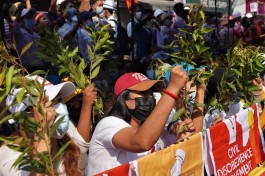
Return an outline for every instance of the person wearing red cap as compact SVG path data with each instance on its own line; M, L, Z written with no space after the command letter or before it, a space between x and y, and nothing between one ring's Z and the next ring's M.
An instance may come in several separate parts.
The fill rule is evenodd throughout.
M188 80L188 74L179 66L177 66L172 69L169 83L166 89L163 90L164 93L157 104L153 96L153 89L154 89L160 86L161 81L157 80L150 80L144 75L140 73L127 73L121 76L115 83L114 94L116 101L113 106L107 117L103 118L96 127L90 143L88 169L89 175L93 175L104 171L139 158L142 153L150 150L158 140L162 132L167 121L167 119L173 107L176 102L177 96ZM188 126L188 129L192 130L196 129L193 124Z

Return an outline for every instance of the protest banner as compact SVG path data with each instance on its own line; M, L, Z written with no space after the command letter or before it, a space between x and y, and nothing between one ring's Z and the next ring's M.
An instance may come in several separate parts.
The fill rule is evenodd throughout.
M261 163L265 160L264 145L264 141L262 133L260 128L259 121L258 107L256 104L251 107L239 113L208 129L206 133L206 158L207 160L206 169L209 175L223 176L228 175L234 176L241 175L247 175Z
M203 175L202 142L202 133L197 133L189 138L177 144L172 145L165 149L155 152L132 162L124 164L120 166L101 173L96 176L118 176L116 175L123 176L159 176L164 175L173 176L177 175L188 176L192 175L193 176L199 176Z

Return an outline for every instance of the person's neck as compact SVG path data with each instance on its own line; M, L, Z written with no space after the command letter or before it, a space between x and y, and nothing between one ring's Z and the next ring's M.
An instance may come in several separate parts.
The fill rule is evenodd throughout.
M137 120L136 119L132 117L131 120L130 124L134 129L138 129L141 125L141 121Z

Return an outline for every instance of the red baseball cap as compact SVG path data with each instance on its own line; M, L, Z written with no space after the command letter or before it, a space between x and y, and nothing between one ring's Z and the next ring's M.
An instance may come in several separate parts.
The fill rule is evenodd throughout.
M132 73L126 73L120 77L118 79L115 84L114 90L114 94L115 100L124 90L129 89L127 90L141 91L145 91L149 89L155 85L155 84L159 82L163 83L162 82L161 80L151 80L149 79L143 74L135 72L130 72Z

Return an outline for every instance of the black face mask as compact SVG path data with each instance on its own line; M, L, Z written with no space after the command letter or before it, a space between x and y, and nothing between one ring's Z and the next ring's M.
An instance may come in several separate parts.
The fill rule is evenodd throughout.
M156 104L156 101L154 97L152 96L148 96L144 97L139 97L135 98L135 109L129 109L130 113L138 120L143 121L145 121L148 116L150 115L154 108Z

